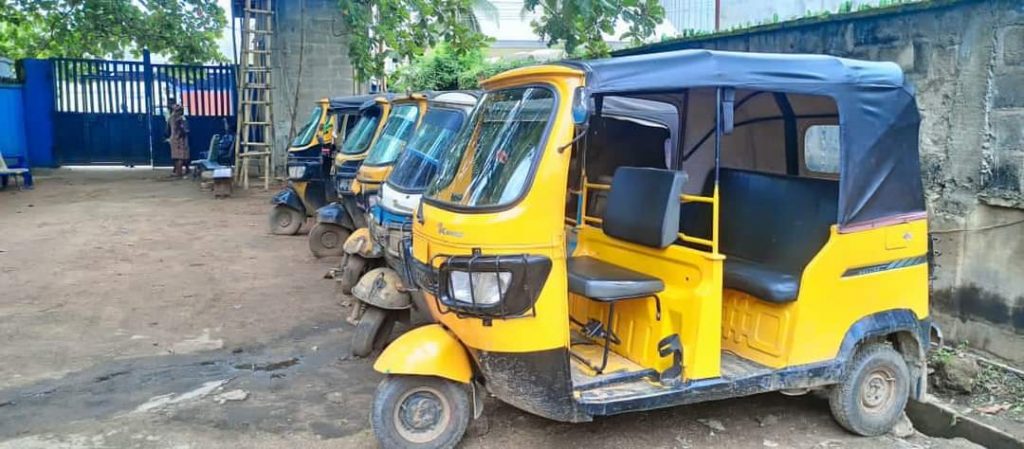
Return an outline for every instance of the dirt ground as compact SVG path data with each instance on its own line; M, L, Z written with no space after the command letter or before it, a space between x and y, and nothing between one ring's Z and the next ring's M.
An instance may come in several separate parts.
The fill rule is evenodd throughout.
M269 191L253 190L219 201L189 181L166 180L168 172L145 169L65 169L38 175L35 191L0 190L0 385L0 448L203 448L226 447L283 448L337 448L376 447L366 416L379 377L365 360L348 357L349 326L332 283L321 278L335 260L316 260L308 251L305 236L273 237L266 232ZM462 448L534 447L651 448L727 447L865 448L890 447L960 448L972 446L961 440L945 440L916 435L904 440L890 436L869 439L850 436L831 420L825 400L812 395L793 398L772 394L666 410L604 418L588 424L564 424L541 419L488 398L483 417L472 425Z

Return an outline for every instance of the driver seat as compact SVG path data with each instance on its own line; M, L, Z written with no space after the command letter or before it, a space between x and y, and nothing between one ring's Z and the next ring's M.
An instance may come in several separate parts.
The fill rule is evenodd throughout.
M615 172L609 193L602 225L603 232L611 237L633 243L659 249L667 247L677 240L679 227L680 195L687 176L684 172L662 169L631 167L620 167ZM590 366L599 374L606 368L610 344L620 342L613 332L614 308L617 301L654 297L657 311L657 319L660 319L660 298L656 295L664 290L664 283L661 279L589 256L570 257L567 264L569 291L594 301L608 303L609 309L606 325L596 321L584 324L576 322L588 337L605 339L601 366Z

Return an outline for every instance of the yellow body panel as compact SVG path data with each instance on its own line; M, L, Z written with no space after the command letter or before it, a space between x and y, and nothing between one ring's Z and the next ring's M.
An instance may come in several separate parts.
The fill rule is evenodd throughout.
M326 97L316 102L321 110L321 114L320 119L317 125L317 132L308 144L300 147L289 146L288 152L301 152L315 146L321 145L321 141L325 145L333 145L335 137L333 130L335 118L329 114L329 101Z
M662 312L660 322L656 318L655 298L625 300L617 303L613 329L623 342L613 347L615 352L643 366L663 370L669 367L672 358L661 358L657 352L657 342L670 334L678 333L684 349L684 372L687 379L718 378L720 370L720 341L722 267L722 260L708 253L677 245L659 249L634 244L608 237L599 228L586 226L580 229L575 256L589 256L663 279L665 290L659 294ZM607 323L607 305L571 294L573 319L585 323L591 318Z
M466 346L482 350L504 352L527 352L568 347L569 339L567 285L565 262L563 211L570 151L560 152L556 149L573 139L573 128L570 107L573 90L582 82L582 72L566 69L561 76L545 75L532 76L527 82L551 86L560 98L546 145L531 188L516 206L499 212L464 214L442 209L424 202L422 222L414 221L413 251L418 260L427 262L436 254L461 255L471 254L473 248L485 243L487 254L517 254L528 253L546 256L552 260L552 269L536 303L536 316L494 321L486 327L480 319L460 319L452 313L440 313L436 300L428 295L427 302L435 318L449 328ZM523 82L515 77L500 76L484 82L486 89L498 88L508 83ZM535 69L514 71L520 73Z
M462 383L469 383L472 377L472 367L468 354L457 339L439 325L431 324L408 331L389 345L376 360L373 367L376 371L386 374L421 375L437 376Z
M356 160L362 160L366 158L369 149L373 147L380 135L385 125L391 109L391 103L384 97L379 97L374 100L381 109L381 115L374 133L373 137L365 150L357 154L344 154L339 152L335 157L335 166L339 166L347 161Z
M393 164L377 166L368 166L364 164L360 167L353 184L353 191L355 191L355 182L358 182L362 193L372 193L378 191L383 183L394 168Z
M385 181L392 170L394 163L374 166L362 165L356 175L356 180L363 184L364 193L372 193L378 190L381 184ZM418 127L422 121L428 106L428 102L425 96L421 94L412 94L409 98L389 103L389 109L402 104L415 103L419 111L417 117L417 121L416 126ZM383 115L373 139L368 148L373 148L377 140L382 132L387 120ZM363 153L364 158L368 155L369 151Z

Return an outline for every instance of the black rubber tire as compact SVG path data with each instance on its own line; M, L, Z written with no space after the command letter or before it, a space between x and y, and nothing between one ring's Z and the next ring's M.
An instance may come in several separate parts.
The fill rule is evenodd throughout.
M842 427L855 434L863 436L877 436L889 432L901 416L908 400L910 389L910 374L904 358L889 344L875 343L860 348L848 366L842 382L831 389L829 397L830 408L835 419ZM871 410L874 396L869 388L872 383L887 385L884 403L878 405L876 410Z
M325 223L317 223L311 230L308 236L308 241L310 250L315 257L329 257L340 256L344 253L343 246L350 233L346 228L335 224Z
M335 276L337 282L337 286L344 295L351 295L352 288L356 285L367 267L367 260L358 255L354 254L343 254L340 266L340 273Z
M278 235L293 235L297 234L305 221L304 215L300 212L284 205L278 204L271 211L268 217L268 223L271 234Z
M383 449L450 449L455 447L464 435L469 423L472 411L472 402L466 386L439 377L427 376L389 375L384 378L377 387L371 411L370 422L378 441ZM446 418L443 428L436 431L437 435L428 441L414 441L404 436L398 426L406 427L396 418L403 400L411 393L418 391L428 391L430 395L438 398Z
M396 321L396 313L370 305L368 304L355 328L351 346L353 355L359 357L365 357L371 354L374 349L383 347L393 328Z

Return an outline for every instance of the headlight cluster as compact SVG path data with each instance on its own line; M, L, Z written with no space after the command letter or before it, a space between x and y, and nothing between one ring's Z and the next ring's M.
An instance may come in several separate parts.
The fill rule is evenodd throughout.
M427 289L436 288L436 299L450 310L460 314L473 315L483 318L509 318L529 315L551 270L551 260L545 256L525 254L488 256L479 254L471 256L448 256L437 269L436 284L428 279L415 279L418 285L425 281L420 287Z
M295 180L300 180L304 178L306 170L306 166L288 166L288 174L290 179Z
M337 180L337 192L350 192L351 188L352 178L341 178Z
M495 306L507 292L512 276L511 272L478 272L470 273L462 271L451 271L450 276L451 288L450 293L453 300L469 304L476 304L482 306Z

